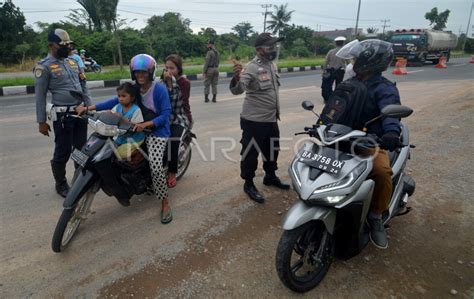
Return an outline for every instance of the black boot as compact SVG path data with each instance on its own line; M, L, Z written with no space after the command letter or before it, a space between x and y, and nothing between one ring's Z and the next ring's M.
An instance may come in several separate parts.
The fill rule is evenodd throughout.
M205 94L205 103L208 103L209 101L209 95L207 94Z
M53 174L55 181L55 188L57 193L64 198L66 197L70 187L69 186L67 182L67 180L65 176L66 172L66 163L51 161L51 165Z
M286 190L290 189L290 185L282 182L281 181L275 174L266 174L263 180L263 184L267 186L274 186L280 189Z
M216 103L216 94L213 94L212 102Z
M252 200L258 203L264 203L264 199L262 195L259 192L253 182L253 180L245 180L244 187L244 191L250 198Z

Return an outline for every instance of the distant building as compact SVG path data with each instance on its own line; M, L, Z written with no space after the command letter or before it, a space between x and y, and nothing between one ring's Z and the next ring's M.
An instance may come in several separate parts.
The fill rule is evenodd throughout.
M333 40L337 37L339 36L343 36L347 38L351 38L354 34L354 28L347 28L344 30L338 30L338 29L327 31L318 31L313 32L313 36L317 37L318 36L323 36L331 40ZM359 27L357 31L358 35L362 35L363 33L363 29Z

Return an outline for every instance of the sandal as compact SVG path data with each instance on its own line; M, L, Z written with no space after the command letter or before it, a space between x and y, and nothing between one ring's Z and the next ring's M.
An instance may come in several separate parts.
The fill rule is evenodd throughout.
M171 208L169 208L167 213L164 216L163 211L161 211L161 222L162 224L166 224L170 223L173 219L173 216Z
M177 184L177 182L176 177L171 178L169 177L168 176L167 183L168 188L174 188Z

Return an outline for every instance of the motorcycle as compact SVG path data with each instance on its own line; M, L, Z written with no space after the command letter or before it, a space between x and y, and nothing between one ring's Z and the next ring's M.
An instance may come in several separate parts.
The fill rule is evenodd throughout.
M82 116L69 116L73 117L81 117L87 120L89 124L94 130L81 150L75 148L71 157L77 166L74 176L73 183L63 203L63 210L55 229L52 240L52 251L57 252L64 251L72 239L82 221L86 220L95 195L101 188L107 195L115 197L122 206L129 206L131 196L152 192L152 180L148 160L144 158L133 164L120 159L114 154L116 149L112 138L133 131L133 125L129 123L123 123L120 117L111 112L94 113L88 112ZM182 137L180 146L177 179L181 178L188 168L191 157L191 145L192 139L197 137L190 131L186 131ZM146 147L141 147L142 156L146 157Z
M85 67L85 71L87 72L91 72L100 73L101 71L101 65L97 63L94 59L90 58L87 58L84 62Z
M360 253L369 241L369 229L366 221L374 188L374 181L368 178L374 164L370 155L365 156L355 153L377 147L380 141L377 136L339 124L322 125L317 123L311 127L305 127L305 131L294 135L306 134L318 140L312 139L305 141L290 165L289 171L293 187L300 198L285 215L282 226L284 231L279 241L276 254L276 268L279 278L286 287L297 292L306 292L317 286L326 275L334 257L341 259L348 259ZM415 181L404 171L410 152L409 133L408 128L402 124L401 142L402 146L397 150L389 153L393 175L393 191L388 211L383 214L383 222L385 226L393 217L409 212L408 199L415 191ZM413 112L410 108L399 105L390 105L382 109L380 116L366 123L365 126L383 117L405 118ZM310 101L305 101L301 104L305 110L311 111L320 118L313 110L314 106Z

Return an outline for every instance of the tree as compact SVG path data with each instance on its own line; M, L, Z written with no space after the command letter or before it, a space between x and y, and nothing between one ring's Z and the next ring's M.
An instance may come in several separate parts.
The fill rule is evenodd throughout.
M67 18L71 23L75 25L84 27L91 31L93 30L93 24L92 20L86 10L82 8L78 8L80 9L73 9L67 17Z
M99 10L99 2L101 1L91 0L77 0L77 1L84 9L92 22L94 26L94 30L101 31L102 31L102 22Z
M450 12L450 10L448 9L441 13L438 13L438 11L437 7L434 7L433 9L425 14L425 19L427 19L434 30L442 30L447 27L446 26L447 20L449 16Z
M0 62L5 63L14 63L16 56L16 52L12 51L16 46L22 42L21 38L24 32L25 21L25 17L18 7L13 4L11 0L7 0L0 8L0 41L1 39L0 48Z
M369 27L366 29L368 34L373 34L377 33L379 29L375 27Z
M118 19L117 10L118 0L101 0L97 2L97 6L100 18L108 32L113 32L118 54L119 60L120 70L124 69L123 68L123 59L121 47L121 39L118 33L118 28L126 22L121 19L120 24Z
M242 22L231 28L238 34L240 40L245 42L249 41L248 40L249 35L253 33L253 26L248 22Z
M288 22L291 20L291 16L294 11L288 11L288 3L279 6L275 5L274 6L274 13L271 14L271 20L268 21L268 26L266 27L270 30L272 30L273 34L279 33L278 34L279 36L280 32L280 31L288 26Z

